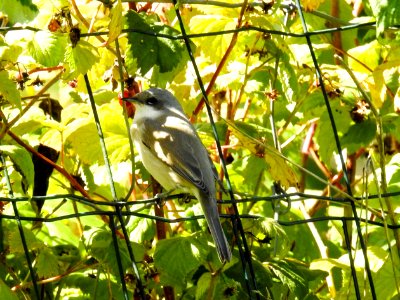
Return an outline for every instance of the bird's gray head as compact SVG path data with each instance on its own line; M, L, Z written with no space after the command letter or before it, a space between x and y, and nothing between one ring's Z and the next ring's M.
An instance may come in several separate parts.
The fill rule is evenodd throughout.
M177 99L167 90L159 88L151 88L135 95L134 97L125 100L133 103L137 105L139 110L142 109L149 110L149 109L158 111L167 110L177 110L183 112L182 108Z

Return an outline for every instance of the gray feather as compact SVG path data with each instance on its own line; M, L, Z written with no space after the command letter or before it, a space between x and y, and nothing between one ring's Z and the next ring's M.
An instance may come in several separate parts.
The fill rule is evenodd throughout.
M215 194L215 179L216 171L208 155L207 151L201 142L194 128L185 115L177 100L168 91L159 89L151 89L135 96L143 103L137 108L134 122L135 126L132 130L132 134L141 154L145 166L152 175L167 189L182 189L194 194L200 202L221 261L225 262L231 260L231 251L220 223ZM159 105L156 104L141 114L140 106L144 106L148 97L154 97L160 101ZM165 178L165 174L178 174L173 179ZM160 163L155 165L154 159L158 159ZM145 117L147 112L149 116Z

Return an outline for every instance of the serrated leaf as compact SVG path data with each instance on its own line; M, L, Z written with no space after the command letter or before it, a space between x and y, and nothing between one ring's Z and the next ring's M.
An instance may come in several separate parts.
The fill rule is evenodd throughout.
M373 12L376 18L377 28L377 37L384 33L385 29L386 29L392 25L400 24L400 10L399 12L400 0L390 0L385 1L377 0L370 0L369 2L371 6Z
M72 122L67 128L64 133L66 145L71 147L72 153L79 156L80 160L85 164L91 165L97 162L101 162L102 154L100 146L99 138L97 130L95 125L90 120L85 118L81 118Z
M9 232L7 238L7 243L9 247L10 253L24 253L24 250L20 233L17 227L15 225ZM37 239L33 232L24 228L23 231L25 240L29 250L34 250L41 249L44 245L41 241Z
M348 60L349 67L353 70L356 71L369 74L371 71L369 70L374 70L380 63L380 57L381 47L379 43L375 40L371 42L348 50L348 53L351 55ZM369 68L365 68L366 65ZM356 60L352 58L356 58ZM362 62L362 64L359 63Z
M19 92L17 89L16 83L12 81L9 77L9 73L5 70L1 70L0 73L0 97L2 96L3 98L11 104L16 106L18 109L22 110L21 101L21 97Z
M66 49L64 58L69 67L69 77L76 77L81 74L83 75L87 73L92 67L95 63L99 61L99 55L97 49L88 42L80 39L74 48L70 44Z
M330 165L333 155L337 150L332 127L327 111L325 110L321 116L317 127L316 134L316 140L319 146L319 154L322 161ZM338 101L331 103L332 111L339 137L345 132L346 132L350 126L350 116L348 108L344 107Z
M17 45L10 45L6 44L1 36L0 37L0 60L4 62L13 62L17 60L22 51L22 47L21 47Z
M154 262L157 269L160 273L160 279L163 284L173 286L179 288L183 288L186 284L189 274L199 267L201 265L199 253L205 249L198 248L200 247L194 238L188 237L176 237L168 239L161 240L157 243L154 255Z
M90 241L90 254L103 264L109 268L111 272L115 275L119 274L118 268L118 264L114 246L113 239L110 232L101 230L97 230L92 234ZM127 269L131 264L129 254L127 249L125 241L118 239L119 252L123 269ZM131 243L132 248L136 261L140 261L143 259L145 251L143 246L136 243Z
M280 280L281 282L289 288L289 290L293 292L298 299L303 299L308 293L308 283L303 276L299 273L294 264L282 260L278 261L270 262L269 265L272 269L275 274Z
M290 249L290 241L286 233L280 224L271 218L258 218L252 222L254 227L251 231L252 231L255 236L261 240L265 239L266 237L273 240L273 244L278 250L276 255L281 258L286 257L286 255Z
M380 108L386 99L388 91L387 92L388 87L389 77L394 73L398 73L400 68L400 60L391 60L393 61L386 62L381 64L375 68L372 74L374 79L373 83L367 81L370 91L373 104L378 108Z
M46 67L50 67L59 65L63 60L65 49L67 44L67 40L66 36L58 34L54 34L46 31L39 31L35 33L32 40L28 42L27 47L29 52L36 61Z
M37 274L39 278L48 278L56 276L59 272L58 261L57 257L49 250L47 248L43 248L39 253L38 257L36 259L36 263L35 267L37 271Z
M189 25L191 32L194 33L215 32L227 30L231 30L236 28L236 23L234 19L219 15L198 15L191 18ZM197 44L208 58L215 62L219 62L219 61L225 53L226 50L232 38L232 34L223 34L214 36L202 37L196 40Z
M19 146L11 145L0 145L0 152L8 156L13 161L15 169L20 173L23 178L25 184L27 188L32 187L34 180L34 168L31 156L28 151L23 148Z
M124 21L122 13L122 5L121 0L118 0L116 5L112 8L111 13L111 19L108 28L109 28L109 32L108 39L106 43L106 45L108 45L114 41L116 39L117 39L121 32L123 27L123 21Z
M352 125L340 140L343 149L347 147L348 154L355 153L360 147L364 147L369 145L376 136L376 124L373 120L369 119L366 121Z
M0 294L3 300L17 300L19 299L16 294L12 292L10 288L6 285L2 279L0 279Z
M145 241L148 241L153 239L155 235L155 230L154 221L150 219L144 218L137 218L135 223L133 227L135 229L131 232L130 236L131 236L130 240L134 241L141 244Z
M156 34L163 34L171 36L177 36L180 32L166 25L150 24L140 15L130 10L126 16L128 30L129 29L139 30L140 32L128 32L128 46L127 53L128 53L126 61L128 69L132 70L138 68L142 75L146 74L150 69L156 66L158 67L160 72L163 73L169 72L175 69L183 59L186 49L183 41L154 36ZM141 32L146 32L150 34L139 33Z
M251 153L255 155L264 159L270 167L268 171L273 179L278 182L285 187L297 187L298 183L296 176L294 172L287 164L285 160L279 152L273 147L269 145L258 140L252 136L252 131L247 131L245 127L243 122L236 122L226 121L233 134L237 137L240 142L242 146L251 151Z
M105 141L110 159L114 162L120 162L128 160L130 157L130 151L127 129L122 116L121 112L121 108L119 104L115 101L109 104L102 105L99 110L99 114L102 121L102 126L105 138Z
M34 19L38 12L37 6L33 4L31 0L15 0L11 1L0 1L0 11L8 17L11 23L15 23L19 22L23 23Z

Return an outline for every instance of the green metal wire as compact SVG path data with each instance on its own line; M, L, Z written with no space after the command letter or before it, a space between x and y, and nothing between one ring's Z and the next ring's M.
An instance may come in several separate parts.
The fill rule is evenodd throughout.
M109 178L109 182L112 195L114 201L117 201L117 194L115 188L111 167L108 156L105 142L100 120L98 115L96 106L87 73L84 77L92 109L93 114L97 129L104 160ZM119 206L115 206L116 212L125 240L134 273L140 293L141 299L145 300L145 296L142 282L137 265L136 266L134 255L129 239L129 235L128 235L124 220L121 213L121 209ZM117 256L118 268L120 273L122 286L125 299L128 300L128 292L126 287L124 275L120 257L119 247L117 241L116 230L113 218L110 218L110 226L113 238L113 244L115 248L115 252Z
M17 223L18 228L25 256L28 266L34 289L34 292L37 298L40 299L39 295L40 295L38 286L36 278L36 274L33 268L32 261L30 255L21 220L16 202L12 202L12 205L14 213L14 219ZM4 168L3 173L6 180L7 186L9 193L10 197L13 198L13 190L4 157L1 153L0 155L0 160Z
M308 30L300 4L300 0L296 0L299 14L305 36L317 75L318 80L323 96L330 121L335 142L340 160L345 182L346 183L347 193L352 197L352 191L344 158L341 145L339 139L337 128L325 86L322 73L311 42L311 37L308 33ZM374 284L368 258L366 245L361 230L361 225L359 221L357 210L354 201L350 203L355 220L357 232L364 258L364 263L371 291L372 298L376 300L376 296ZM358 281L354 261L351 265L352 277L354 282L357 299L361 299L361 296L359 292ZM350 260L353 260L351 253L351 244L348 244ZM345 236L346 243L350 242L349 236ZM348 234L347 230L345 230L345 235Z
M120 224L126 241L130 257L138 282L141 298L145 299L143 288L130 244L123 216L131 216L172 223L192 221L204 218L203 216L196 216L172 219L159 217L130 210L135 207L144 207L157 204L158 199L156 198L132 202L118 201L101 127L96 108L90 88L89 78L85 75L85 80L88 90L105 162L108 172L111 192L114 202L97 201L74 195L57 195L32 198L53 201L64 199L73 200L94 210L93 211L46 217L32 217L20 215L17 204L31 199L24 197L14 197L8 174L7 168L4 168L4 174L10 194L10 198L0 197L0 201L11 202L14 215L1 214L0 219L16 220L31 278L35 296L40 300L40 295L36 277L25 236L23 230L22 221L55 222L68 219L96 216L104 216L109 217L110 221L109 225L112 233L114 246L117 257L120 278L125 299L128 299L128 293L125 282L116 232L115 216ZM237 199L234 196L218 139L216 139L218 149L226 176L230 198L219 203L230 204L236 207L234 215L220 215L224 218L230 218L234 225L234 233L238 241L243 267L244 275L248 284L249 296L259 298L258 294L251 294L251 290L257 290L254 273L252 269L251 259L240 220L249 218L253 219L261 216L239 214L235 204L249 202L273 202L278 200L283 202L290 198L291 202L307 199L313 199L332 202L338 205L351 205L354 217L331 216L292 221L285 221L279 220L279 224L286 226L293 226L313 222L341 221L343 225L344 235L351 267L355 291L357 299L361 299L351 247L350 234L347 230L346 221L355 222L360 243L364 256L365 267L370 285L372 299L376 299L376 295L365 244L361 231L361 223L366 223L382 227L386 225L382 222L360 218L357 213L354 201L344 198L312 195L301 193L278 194L265 197L254 196ZM177 6L176 11L181 27L181 35L173 36L158 33L139 30L123 30L123 32L136 32L167 39L186 41L188 51L195 69L199 84L207 103L207 109L215 136L216 131L201 78L192 52L188 44L190 39L211 36L217 36L236 33L254 31L275 35L302 38L306 39L311 53L332 126L332 130L340 157L348 192L351 196L351 191L335 123L330 106L319 66L312 46L311 37L315 35L330 34L334 32L352 30L360 28L375 28L375 22L369 22L354 24L347 24L340 27L308 31L299 1L296 0L296 6L303 24L303 33L279 31L250 26L229 30L201 33L187 34ZM179 4L186 3L241 7L243 3L230 4L217 1L193 1L179 1ZM7 32L15 30L22 30L41 31L41 29L27 26L0 28L0 32ZM382 195L369 195L368 199L391 196L399 196L400 192L395 192ZM107 31L106 32L82 33L81 36L109 35ZM400 229L400 224L386 224L388 229ZM326 20L332 17L317 12L313 13ZM170 195L166 200L178 198L178 195ZM342 25L341 21L333 18L332 21ZM249 5L261 5L261 2L254 2ZM4 159L0 154L1 163L5 166ZM354 197L359 201L363 198ZM122 2L137 2L124 0ZM249 265L249 272L245 264ZM244 252L241 244L243 242Z

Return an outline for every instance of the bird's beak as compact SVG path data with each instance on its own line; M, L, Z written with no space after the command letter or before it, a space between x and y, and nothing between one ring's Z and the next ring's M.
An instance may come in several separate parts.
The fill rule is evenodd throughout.
M139 99L139 97L135 96L134 97L124 98L122 98L122 100L127 102L140 105L144 104L143 100Z

